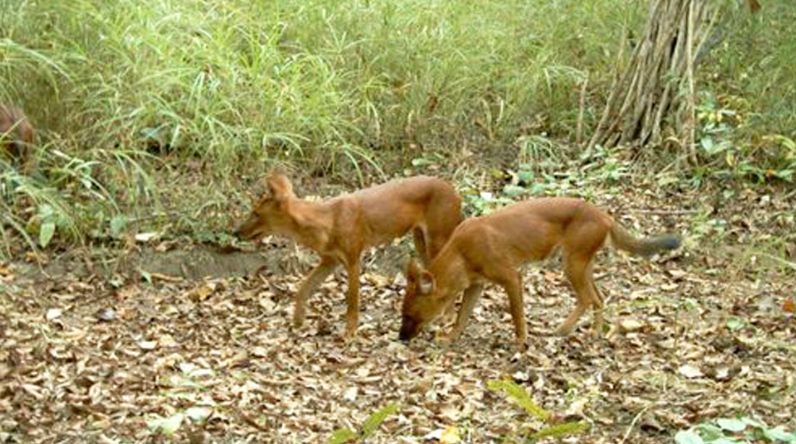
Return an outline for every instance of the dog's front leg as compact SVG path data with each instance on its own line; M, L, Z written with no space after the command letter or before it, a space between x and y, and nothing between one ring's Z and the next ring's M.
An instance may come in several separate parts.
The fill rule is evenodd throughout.
M509 307L515 329L516 339L517 346L522 350L526 349L527 330L526 320L524 314L524 310L521 279L520 274L516 273L512 278L503 282L503 286L509 298Z
M360 286L359 277L360 273L359 262L359 256L353 259L349 258L347 265L348 287L346 297L347 306L345 338L351 338L355 335L358 326L359 306L359 294Z
M337 260L330 256L323 256L320 263L305 279L298 291L295 304L293 321L294 327L298 328L302 325L305 318L306 308L306 302L317 287L321 283L331 274L333 273L338 264Z
M451 332L444 341L444 343L451 344L457 340L463 332L468 322L469 318L483 291L483 284L473 284L465 290L462 303L459 310L456 322ZM455 305L455 298L454 301L450 303Z

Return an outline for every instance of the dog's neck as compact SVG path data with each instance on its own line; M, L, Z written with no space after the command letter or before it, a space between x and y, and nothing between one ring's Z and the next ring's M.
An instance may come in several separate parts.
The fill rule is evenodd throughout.
M288 225L281 230L282 234L293 238L298 242L320 253L325 251L329 241L333 220L333 215L330 208L326 202L314 202L296 198L287 202Z
M468 275L464 258L452 248L444 248L431 262L429 269L435 279L435 284L439 290L445 290L438 293L443 302L442 306L446 306L451 303L455 302L457 296L464 290L471 285L470 279Z

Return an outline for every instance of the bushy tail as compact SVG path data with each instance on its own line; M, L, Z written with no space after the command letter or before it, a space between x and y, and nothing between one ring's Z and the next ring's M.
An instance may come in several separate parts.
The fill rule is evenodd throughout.
M681 239L675 235L664 235L647 238L636 238L618 224L614 223L610 232L611 240L616 247L635 255L649 256L661 251L675 249L681 245Z

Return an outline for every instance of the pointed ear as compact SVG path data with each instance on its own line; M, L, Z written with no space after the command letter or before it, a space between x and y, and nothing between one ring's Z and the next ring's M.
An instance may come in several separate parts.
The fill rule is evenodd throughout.
M282 201L294 196L292 185L286 176L280 171L274 171L267 180L268 189L271 195L278 200Z
M418 284L418 289L420 294L424 295L428 295L434 292L435 286L435 281L434 277L430 272L426 271L422 271L419 275Z
M406 277L408 282L415 282L420 274L420 269L417 263L414 258L410 258L407 268L407 272Z

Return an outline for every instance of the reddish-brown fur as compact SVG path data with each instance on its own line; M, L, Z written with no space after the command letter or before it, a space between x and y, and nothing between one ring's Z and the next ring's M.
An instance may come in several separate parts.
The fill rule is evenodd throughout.
M29 172L31 156L30 151L33 143L34 135L33 128L28 119L22 110L13 106L0 105L0 153L6 153L13 158L18 159L23 168L23 172Z
M418 253L426 262L439 252L461 219L460 199L453 188L442 179L424 176L396 180L321 202L313 202L297 198L288 179L282 173L273 173L267 181L269 190L257 203L248 219L236 231L244 239L256 239L271 234L288 236L317 252L321 257L321 262L307 277L298 291L294 313L294 324L299 327L304 321L306 302L317 286L341 264L345 266L348 276L346 336L354 335L358 324L360 257L365 249L383 244L412 231Z
M562 198L545 198L516 203L486 216L467 220L460 224L440 253L433 258L427 272L410 260L407 275L407 288L402 309L401 339L408 340L417 335L422 326L433 320L456 300L459 293L464 291L464 298L449 340L454 342L463 332L470 314L481 294L485 281L490 281L502 286L508 295L518 344L523 348L526 338L526 321L524 315L521 276L517 268L530 261L541 260L548 256L555 247L562 247L565 274L573 287L577 299L576 306L556 332L561 335L568 335L582 314L591 306L595 314L595 328L598 333L602 330L603 299L595 284L592 274L593 258L609 236L617 247L635 254L645 255L679 246L679 238L671 236L643 239L635 239L608 216L593 205L576 199Z

